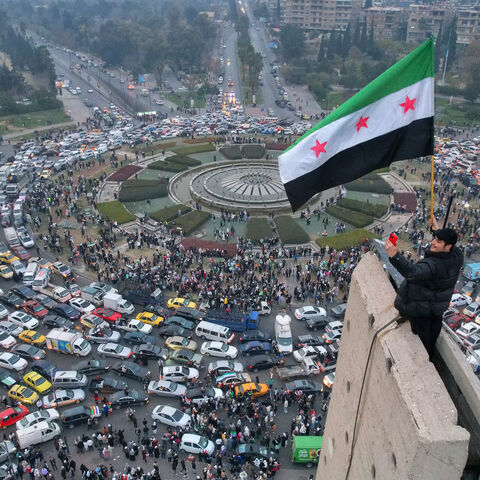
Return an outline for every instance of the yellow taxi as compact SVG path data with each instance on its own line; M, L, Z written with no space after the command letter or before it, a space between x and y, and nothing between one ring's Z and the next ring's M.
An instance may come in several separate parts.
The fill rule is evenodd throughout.
M150 325L155 326L159 326L164 321L163 317L161 317L151 312L142 312L138 314L137 313L136 319Z
M40 178L44 179L48 179L49 178L51 174L51 170L49 169L45 169L41 171Z
M39 400L39 395L29 387L22 385L15 385L9 390L8 395L11 398L25 404L33 405Z
M8 251L7 252L1 253L0 256L0 262L5 263L11 263L15 261L19 261L20 260L19 258Z
M197 307L196 303L184 298L170 298L167 303L167 307L170 308L176 309L181 306L193 308L195 309Z
M46 379L41 375L36 372L32 371L24 375L23 379L25 383L34 389L38 392L43 394L49 392L52 388L52 384Z
M241 398L245 396L257 397L265 395L269 389L266 384L259 384L252 382L248 382L250 383L245 383L235 387L235 394L237 398Z
M30 344L32 344L38 347L40 347L44 345L46 341L46 337L38 332L33 330L24 330L19 336L18 338L24 342Z
M0 264L0 277L8 280L13 278L13 272L11 268L8 265Z

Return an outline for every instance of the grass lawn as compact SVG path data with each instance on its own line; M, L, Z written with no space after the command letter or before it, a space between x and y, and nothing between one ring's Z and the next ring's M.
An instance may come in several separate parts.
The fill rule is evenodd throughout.
M53 110L48 110L15 115L0 117L0 133L13 133L22 129L29 129L46 126L52 124L62 123L71 121L71 119L62 109L57 109Z
M190 98L192 98L188 92L175 92L173 93L166 93L165 98L179 106L186 108L190 108L191 106L190 102ZM193 94L194 104L194 108L205 108L205 97L200 96L196 93Z
M283 244L300 244L307 243L310 239L308 233L290 216L279 216L275 217L275 223L278 234Z
M97 208L101 215L109 218L113 221L115 221L119 224L127 223L136 219L136 217L129 212L120 201L115 200L115 201L106 202L97 204Z
M197 144L186 146L179 146L171 149L171 151L179 155L186 155L198 153L216 151L216 147L210 143L205 143L201 144Z
M449 100L441 98L435 98L435 118L436 124L443 124L454 121L459 125L463 125L465 123L470 124L474 123L476 124L480 122L480 105L467 102L461 102L453 101L449 104Z
M267 219L262 217L252 217L248 220L247 227L247 239L250 239L253 243L257 243L261 240L268 238L272 236L272 228L269 223Z
M330 91L327 95L327 99L317 99L319 102L322 108L329 110L340 105L346 101L350 96L347 92L337 91Z
M370 231L363 229L357 229L347 232L343 233L329 237L321 238L317 239L316 242L320 247L324 247L328 246L331 248L338 250L344 249L351 246L358 245L362 243L366 240L370 240L374 238L378 238L378 235Z

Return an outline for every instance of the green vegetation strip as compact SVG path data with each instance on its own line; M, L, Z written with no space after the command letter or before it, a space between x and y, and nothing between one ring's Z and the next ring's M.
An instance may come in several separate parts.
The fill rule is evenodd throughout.
M280 216L275 218L275 223L279 236L281 240L284 244L301 244L309 242L310 239L308 234L292 217L288 216Z
M175 146L177 142L171 140L169 141L155 142L148 145L143 145L135 146L132 151L144 152L147 154L151 155L152 151L156 154L160 153L163 150L169 150L170 148Z
M248 144L243 146L242 147L242 152L244 153L247 158L259 159L264 157L265 153L265 148L261 145L252 144Z
M188 235L196 230L207 221L210 217L210 213L203 211L199 211L195 210L188 213L180 217L173 222L174 226L181 228L184 234Z
M141 201L149 199L166 197L168 194L168 179L164 178L157 180L127 180L122 183L121 189L119 195L119 201L124 202Z
M170 149L173 152L180 155L186 155L205 152L216 151L216 147L210 143L205 143L203 144L199 144L187 146L181 146Z
M375 173L370 173L352 182L345 184L345 188L349 190L365 192L371 192L381 194L389 194L393 192L392 187L381 177Z
M388 206L386 205L371 203L369 203L357 200L345 198L341 198L337 203L337 206L343 208L378 218L379 218L386 214L388 210Z
M377 234L365 229L356 229L348 232L343 233L329 237L319 238L315 241L320 247L324 247L328 246L331 248L338 250L344 249L353 246L361 244L366 240L371 240L374 238L380 238Z
M120 201L115 200L115 201L106 202L97 204L97 209L102 216L110 218L112 221L116 221L119 224L127 223L136 219L136 217L127 210Z
M11 115L0 118L0 133L14 133L20 129L28 129L61 123L70 122L71 118L61 109L54 109L50 110L46 110L34 112Z
M226 157L227 159L232 160L241 159L242 157L242 152L239 146L235 145L231 145L233 146L226 146L219 149L220 153Z
M183 155L175 155L167 158L167 162L170 163L185 165L190 167L191 166L196 166L201 165L202 162L196 159Z
M247 229L246 238L251 240L253 243L269 238L272 234L272 229L267 219L263 218L259 218L251 217L248 221L247 225Z
M169 222L180 216L185 214L191 211L190 207L183 205L176 205L164 208L151 213L149 216L153 219L159 222Z
M366 215L362 213L350 210L336 206L328 206L325 210L328 214L352 225L358 228L364 227L373 223L373 216Z

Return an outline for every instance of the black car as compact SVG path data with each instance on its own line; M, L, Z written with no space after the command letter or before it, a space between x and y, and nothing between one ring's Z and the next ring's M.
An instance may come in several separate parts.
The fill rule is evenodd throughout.
M344 317L347 305L346 303L342 303L332 308L331 311L332 315L337 318L342 318Z
M168 352L166 348L160 347L156 345L149 344L145 344L137 345L132 349L136 358L157 359L162 358L160 359L166 360L168 357Z
M62 328L67 329L69 330L74 328L74 324L69 320L63 317L53 314L48 314L47 316L43 318L42 323L46 326L50 328Z
M63 303L58 303L56 306L51 309L52 312L72 321L76 321L79 320L81 315L79 311L73 307L67 304Z
M104 373L110 371L110 364L103 360L84 360L76 363L75 368L78 372L87 375L95 375Z
M8 390L14 385L18 383L19 383L19 379L17 375L13 372L4 368L0 367L0 384L6 388Z
M101 416L101 413L96 406L90 407L79 405L81 406L76 406L63 410L60 416L61 423L63 427L73 428L77 425L79 425L87 423L89 418L95 418Z
M8 291L0 295L0 302L4 304L6 304L15 308L22 308L25 302L25 300L13 292L12 291Z
M150 378L151 372L145 368L134 362L128 361L122 361L113 365L113 370L121 375L138 380L142 380L146 381Z
M187 388L185 395L185 404L189 405L193 404L199 406L207 403L211 399L215 399L216 397L215 389L211 387L207 387L205 388Z
M110 395L109 400L113 408L118 408L130 406L141 405L146 405L149 401L149 396L146 392L142 391L133 390L127 391L120 391Z
M40 360L33 362L31 366L32 370L38 373L49 380L52 381L55 375L58 370L57 367L50 362L46 360Z
M267 460L271 457L276 460L277 454L272 450L270 450L266 447L257 443L245 443L238 446L236 450L236 454L246 459L252 459L259 458Z
M168 318L174 314L175 313L160 304L156 304L154 305L149 305L145 307L144 311L152 312L165 319Z
M181 327L177 325L167 325L159 328L159 335L165 337L176 336L180 336L190 338L192 334L192 332Z
M308 318L305 323L306 323L307 328L316 331L319 329L323 329L329 321L324 317L319 317L317 318Z
M91 379L88 385L88 389L91 391L97 391L103 393L113 393L118 391L123 390L128 387L126 383L116 378L110 376L106 376L102 378L97 377L96 379Z
M205 318L205 313L197 309L191 308L192 307L179 306L174 313L175 316L180 316L184 318L195 322L199 322Z
M27 360L41 360L45 359L46 355L45 351L33 345L23 344L16 344L11 350L12 353L14 353Z
M163 325L168 326L174 325L190 331L194 329L195 327L195 323L180 316L172 316L164 320Z
M313 381L309 379L299 379L285 384L285 389L287 393L301 391L307 393L317 393L322 391L322 386L320 383Z
M135 332L130 332L126 333L123 337L124 342L125 342L132 345L140 345L146 343L154 344L155 340L155 336L147 334L143 332L137 331Z
M280 357L276 355L272 354L263 354L255 356L248 359L246 366L247 371L251 371L258 372L256 371L267 369L279 365L280 361Z
M272 340L272 336L271 335L259 330L250 330L240 334L239 339L240 343L244 343L252 341L269 342L273 341Z
M33 299L41 304L46 308L50 310L51 309L57 305L57 302L50 297L46 295L42 294L36 294Z
M296 346L297 349L301 348L305 346L321 346L325 343L324 342L323 338L319 335L305 334L306 335L301 335L297 337Z
M12 292L25 299L30 300L34 298L36 294L32 289L27 286L23 285L18 285L20 286L12 287L11 290Z

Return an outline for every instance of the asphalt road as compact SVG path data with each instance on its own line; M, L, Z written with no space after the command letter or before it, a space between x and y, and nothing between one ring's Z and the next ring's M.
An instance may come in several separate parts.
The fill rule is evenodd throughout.
M241 66L238 59L237 50L237 41L238 35L233 26L229 26L225 28L224 39L224 44L226 48L222 48L220 51L224 59L224 67L225 73L223 81L223 85L224 92L234 92L237 103L243 104L244 102L241 86ZM234 83L233 87L228 87L228 79L232 79Z

